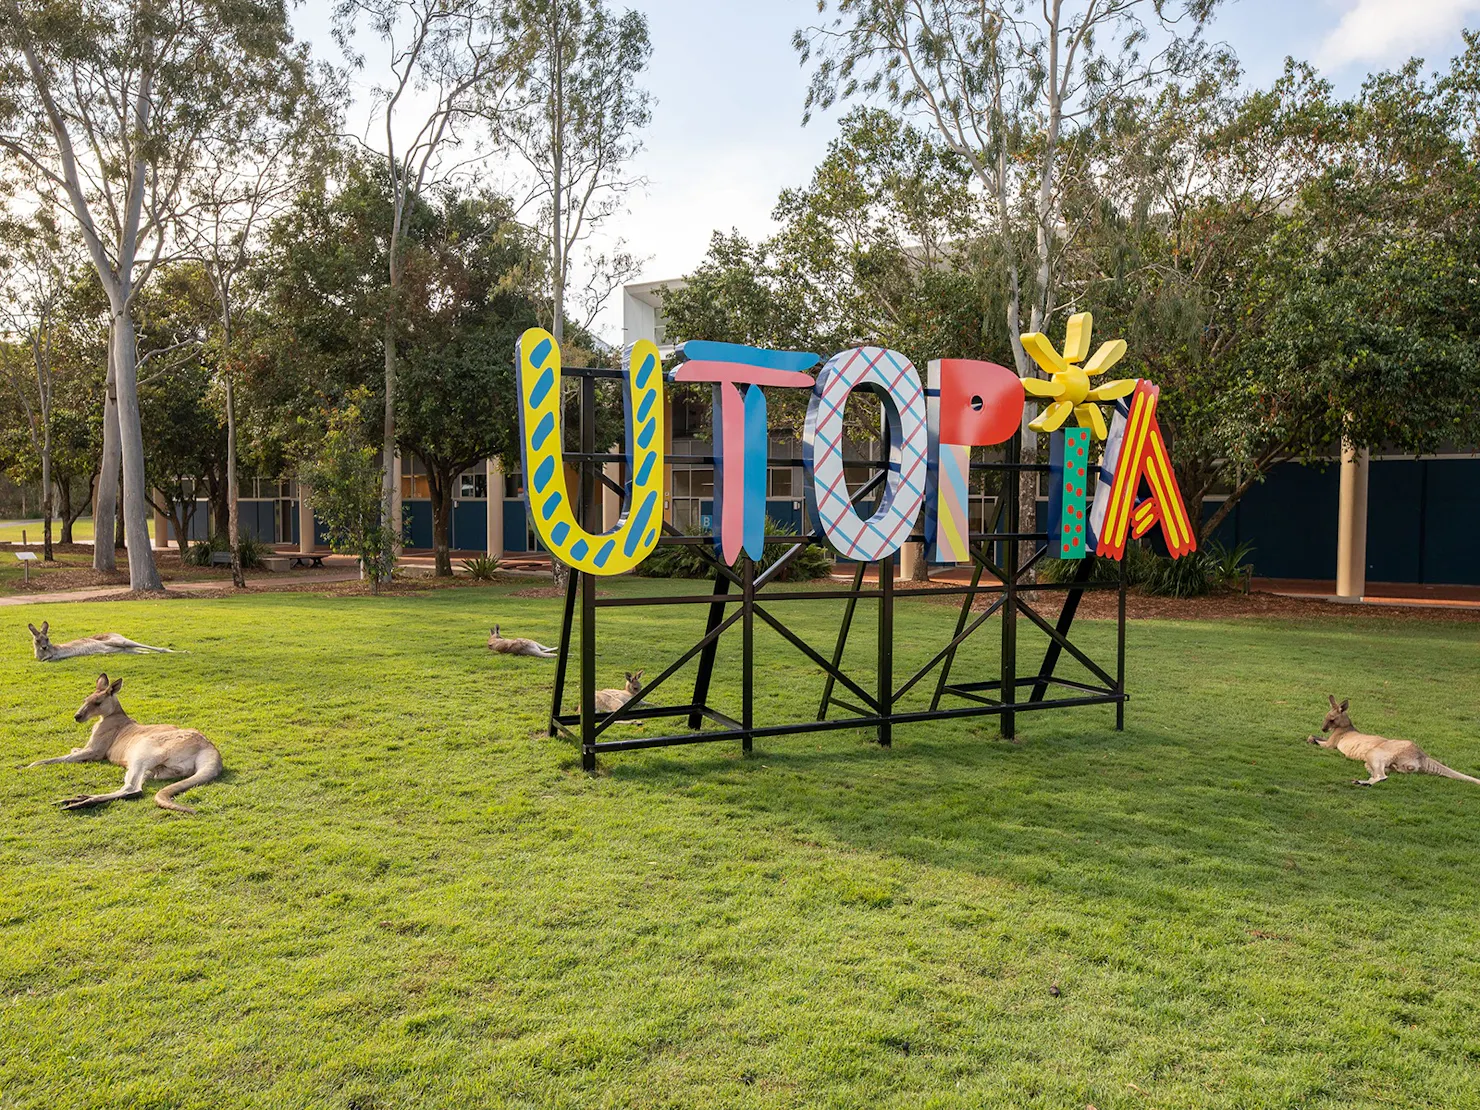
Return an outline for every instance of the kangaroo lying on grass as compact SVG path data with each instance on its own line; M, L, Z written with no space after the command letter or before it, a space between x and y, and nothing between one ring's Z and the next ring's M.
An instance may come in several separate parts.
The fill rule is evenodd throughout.
M59 803L67 810L80 809L121 799L141 798L146 778L179 778L158 791L154 800L159 807L192 815L196 810L173 801L174 796L218 777L223 768L217 748L200 732L168 725L140 725L125 713L116 697L124 680L110 682L106 673L99 675L95 689L76 712L74 719L80 723L98 717L86 746L73 750L70 754L37 761L29 767L60 763L106 761L126 768L123 788L108 794L74 796Z
M49 636L49 622L44 621L40 631L32 623L27 626L33 637L33 647L37 660L46 662L82 656L125 653L131 654L152 653L171 653L173 649L154 647L138 643L116 633L105 633L72 641L58 645L51 643Z
M640 681L643 670L635 673L625 673L626 684L624 689L605 689L597 691L595 695L595 707L597 711L604 713L614 712L631 701L640 700L642 685Z
M1370 778L1353 780L1355 785L1373 785L1384 780L1389 772L1434 774L1480 785L1480 779L1455 771L1433 759L1411 741L1388 738L1357 732L1348 714L1349 698L1338 705L1333 695L1327 695L1331 706L1321 726L1325 736L1310 735L1307 742L1327 748L1335 748L1349 758L1365 762Z
M500 626L496 624L493 628L487 645L490 650L498 653L528 656L540 658L555 658L558 654L555 649L547 647L527 638L505 638L501 635Z

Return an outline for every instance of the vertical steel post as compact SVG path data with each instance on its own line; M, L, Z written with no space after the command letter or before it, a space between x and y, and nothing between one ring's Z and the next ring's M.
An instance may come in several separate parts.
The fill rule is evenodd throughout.
M880 597L878 632L877 685L878 713L881 718L877 739L881 747L892 747L893 677L894 555L889 555L878 562Z
M578 578L585 577L573 569L566 587L561 632L552 697L551 716L548 733L552 737L557 735L557 718L562 711L577 593L579 586Z
M858 601L858 594L862 588L867 564L860 562L856 566L848 600L845 605L844 612L831 662L835 669L840 668L845 651ZM835 677L829 672L826 677L817 717L818 721L825 720L835 686Z
M1000 687L1003 710L1000 716L1000 734L1005 739L1015 738L1016 664L1017 632L1017 584L1019 561L1019 541L1016 536L1020 529L1020 510L1019 501L1022 473L1018 468L1022 462L1022 435L1020 431L1010 442L1007 461L1013 466L1008 472L1004 519L1005 532L1011 537L1005 544L1003 568L1005 577L1002 613L1002 637L1000 653Z
M595 733L596 643L595 575L581 574L581 723L582 767L587 773L596 771ZM580 519L587 530L594 533L601 532L599 520L600 506L596 497L594 471L596 464L588 458L595 453L596 433L596 408L595 379L588 375L581 378L580 411L580 450L584 457L579 465Z
M754 727L754 634L755 560L746 554L743 558L742 636L743 640L742 689L742 728L746 731L742 739L742 751L749 754L753 748L753 741L749 731Z
M688 728L698 730L703 724L703 713L708 707L708 698L718 643L717 637L702 649L696 674L692 702L693 708L688 719ZM725 603L711 603L705 630L705 636L711 636L724 619ZM730 578L717 569L714 576L713 592L715 596L729 594Z
M1116 731L1124 731L1125 662L1126 652L1126 602L1128 578L1128 561L1123 557L1119 564L1118 610L1117 619L1117 652L1116 691L1122 698L1116 702Z

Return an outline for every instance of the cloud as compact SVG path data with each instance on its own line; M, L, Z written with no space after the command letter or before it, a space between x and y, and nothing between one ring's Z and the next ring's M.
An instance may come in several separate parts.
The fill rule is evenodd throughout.
M1329 72L1357 62L1384 64L1395 62L1443 43L1460 32L1469 16L1480 14L1480 0L1357 0L1319 46L1315 61L1319 68Z

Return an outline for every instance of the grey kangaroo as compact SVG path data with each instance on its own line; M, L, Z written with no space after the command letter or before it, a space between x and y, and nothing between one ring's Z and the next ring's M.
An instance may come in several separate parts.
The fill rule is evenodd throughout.
M116 654L171 653L172 649L148 646L131 640L117 633L104 633L54 645L49 638L49 622L44 622L39 631L32 623L27 626L33 638L33 647L36 659L43 662L50 662L75 657L106 654Z
M1330 707L1321 727L1323 735L1310 735L1306 741L1326 748L1335 748L1348 758L1364 762L1369 773L1369 778L1352 780L1355 785L1373 786L1384 780L1390 771L1402 773L1428 773L1480 785L1480 779L1456 771L1433 759L1411 741L1386 738L1356 731L1348 714L1349 699L1338 704L1333 695L1328 695Z
M119 790L104 794L75 796L59 803L67 810L81 809L117 800L141 797L146 779L179 779L157 791L154 804L179 813L193 814L196 810L173 801L174 796L219 777L223 767L218 749L200 732L171 725L140 725L125 713L117 698L123 679L110 682L106 673L99 675L94 692L81 704L74 717L80 723L97 717L87 744L67 755L40 760L28 766L33 767L59 763L107 761L125 768L124 786Z
M500 626L496 624L493 628L487 645L490 650L498 653L529 656L539 658L555 658L558 654L555 649L547 647L527 638L506 638L501 635Z
M626 683L623 689L604 689L595 692L595 709L603 713L611 713L632 701L638 701L643 688L640 679L644 671L633 673L625 673Z

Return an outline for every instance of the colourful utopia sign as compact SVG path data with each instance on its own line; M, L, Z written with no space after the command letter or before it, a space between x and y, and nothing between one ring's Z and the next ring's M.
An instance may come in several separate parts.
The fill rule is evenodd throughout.
M1049 534L1050 553L1065 559L1123 556L1127 541L1160 526L1169 552L1177 558L1196 549L1195 532L1179 491L1156 414L1158 391L1148 380L1125 379L1092 386L1089 379L1110 369L1125 353L1124 341L1107 342L1088 358L1093 318L1086 312L1070 318L1062 353L1039 333L1022 336L1024 348L1049 377L1020 379L1008 368L978 360L944 359L929 363L927 387L907 357L885 348L862 347L835 354L814 374L819 355L707 342L685 343L670 381L710 384L714 405L716 549L726 563L763 554L768 430L764 388L811 388L802 446L807 505L836 554L854 561L878 561L896 553L914 530L923 508L927 558L936 563L970 562L970 461L972 448L1002 444L1016 434L1029 398L1045 405L1030 427L1050 437L1049 517L1039 527ZM554 556L575 569L602 576L629 572L652 552L662 526L664 455L664 378L658 349L648 340L634 345L624 377L627 485L617 527L600 535L585 532L574 516L562 453L560 353L552 335L532 328L517 343L516 364L526 498L537 533ZM881 399L889 429L890 458L884 491L866 520L854 509L845 476L843 412L853 391L866 389ZM1115 404L1108 428L1099 405ZM1098 463L1092 461L1095 441L1105 441ZM1089 475L1099 479L1091 502Z

